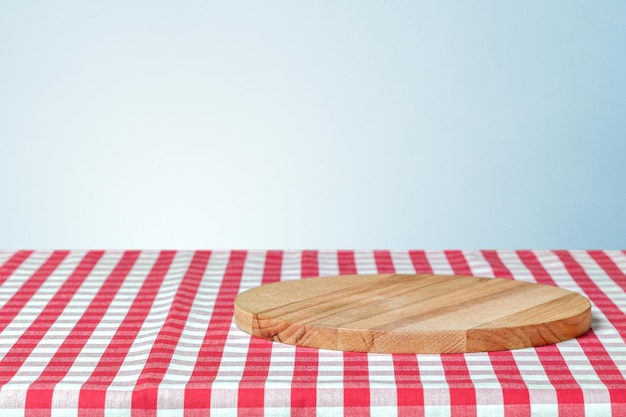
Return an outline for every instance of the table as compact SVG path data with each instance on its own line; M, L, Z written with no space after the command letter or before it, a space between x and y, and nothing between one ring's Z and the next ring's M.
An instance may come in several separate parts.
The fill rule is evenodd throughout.
M394 250L285 250L144 251L14 250L0 252L0 416L7 416L263 416L396 416L557 416L626 416L626 251ZM592 330L579 338L554 345L511 351L465 354L393 355L328 351L285 345L250 337L233 326L233 300L239 292L265 283L322 275L389 273L396 272L470 275L507 278L559 286L583 294L591 300L593 311Z

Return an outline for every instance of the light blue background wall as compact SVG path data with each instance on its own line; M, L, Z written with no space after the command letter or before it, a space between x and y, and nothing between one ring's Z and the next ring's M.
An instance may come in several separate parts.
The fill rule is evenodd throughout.
M0 3L0 248L12 248L626 248L626 1L550 1L232 2L43 2L22 1Z

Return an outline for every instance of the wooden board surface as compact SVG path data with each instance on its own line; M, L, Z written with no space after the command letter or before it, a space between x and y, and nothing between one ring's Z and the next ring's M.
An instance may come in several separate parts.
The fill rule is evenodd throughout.
M588 299L576 293L555 287L505 279L458 276L386 274L382 275L352 275L306 279L269 284L248 290L238 295L235 301L235 323L242 330L254 336L288 344L335 350L388 353L454 353L505 350L550 344L579 336L589 329L591 321L591 306Z

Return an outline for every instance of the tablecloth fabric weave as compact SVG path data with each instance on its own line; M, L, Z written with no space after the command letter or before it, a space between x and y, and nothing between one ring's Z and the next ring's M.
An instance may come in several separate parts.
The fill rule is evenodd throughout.
M56 251L0 251L0 416L209 416L311 416L315 415L386 416L501 416L626 416L626 251L423 251L419 250L327 251L169 251ZM396 272L493 276L554 285L583 294L591 300L593 311L592 330L579 338L554 345L504 352L432 355L396 355L341 352L295 347L252 338L233 325L233 300L239 292L266 283L322 275L388 273Z

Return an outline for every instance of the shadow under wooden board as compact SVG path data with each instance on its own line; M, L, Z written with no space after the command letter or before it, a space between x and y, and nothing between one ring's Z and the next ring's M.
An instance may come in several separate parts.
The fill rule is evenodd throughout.
M345 351L388 353L456 353L507 350L551 344L576 337L586 332L591 325L591 306L589 300L581 295L558 287L498 278L485 278L466 276L379 274L375 275L352 275L312 278L268 284L242 292L235 300L235 323L243 331L254 336L293 345Z

